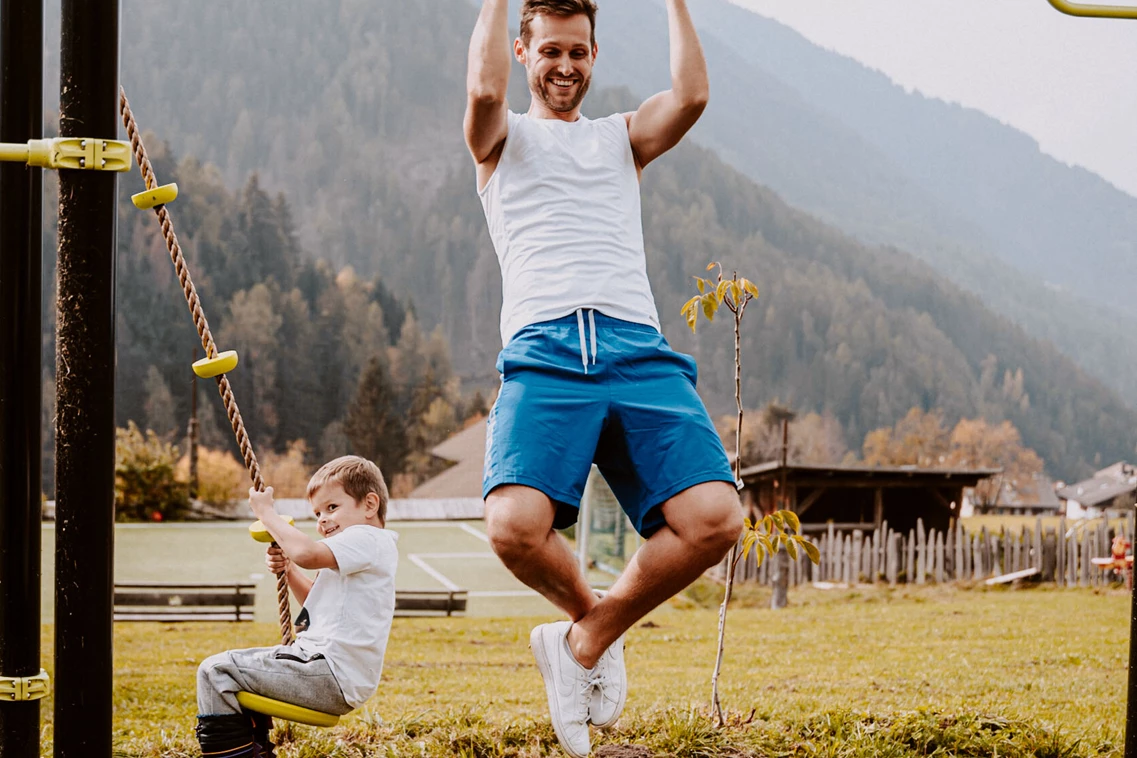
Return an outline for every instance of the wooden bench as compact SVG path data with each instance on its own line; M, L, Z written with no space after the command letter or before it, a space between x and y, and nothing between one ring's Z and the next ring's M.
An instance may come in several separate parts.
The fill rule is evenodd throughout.
M396 590L395 616L437 616L441 615L450 616L456 613L465 613L467 605L467 590L447 590Z
M249 583L212 584L151 582L114 584L114 621L233 621L254 621L255 592L256 585ZM448 616L465 612L467 604L467 590L396 590L395 616Z
M252 621L255 602L255 585L250 583L209 584L189 583L163 583L152 582L114 584L114 621Z

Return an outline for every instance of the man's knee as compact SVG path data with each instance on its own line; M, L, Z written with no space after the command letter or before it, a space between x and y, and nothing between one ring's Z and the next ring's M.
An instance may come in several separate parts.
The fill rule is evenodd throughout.
M708 543L708 551L716 553L721 556L736 544L741 535L744 526L741 505L736 495L732 497L728 496L717 502L707 523L708 533L705 538Z
M486 500L485 515L486 532L493 550L507 566L514 561L521 561L544 545L552 528L554 507L541 493L522 487L502 487L492 492Z
M695 486L665 506L665 515L671 528L684 540L695 545L699 551L717 561L738 541L743 528L743 515L737 492L732 485L720 481Z

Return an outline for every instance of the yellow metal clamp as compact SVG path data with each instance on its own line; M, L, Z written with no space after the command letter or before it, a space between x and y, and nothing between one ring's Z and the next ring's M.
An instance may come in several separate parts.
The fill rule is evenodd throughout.
M129 142L94 138L30 139L27 144L15 143L0 143L0 160L22 162L32 166L56 169L80 169L124 172L129 171L132 165L132 156Z
M50 680L46 671L41 669L38 675L27 677L0 677L0 702L7 701L15 702L20 701L30 701L45 698L50 692Z
M1129 19L1137 19L1137 6L1120 6L1074 3L1067 0L1049 0L1050 4L1058 10L1069 15L1085 17Z

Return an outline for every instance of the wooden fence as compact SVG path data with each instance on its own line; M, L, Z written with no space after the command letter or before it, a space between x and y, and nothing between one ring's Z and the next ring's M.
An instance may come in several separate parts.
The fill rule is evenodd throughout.
M1087 524L1059 522L1058 527L1043 528L1041 519L1016 531L1004 528L992 533L985 527L973 532L958 523L946 531L925 530L921 521L905 535L892 530L886 523L871 532L829 530L811 538L821 552L820 564L814 565L802 554L798 561L790 561L789 586L812 582L912 584L979 581L1028 569L1038 569L1038 579L1065 587L1097 587L1116 580L1092 562L1093 558L1110 556L1112 540L1118 530L1129 541L1136 531L1132 514L1115 529L1101 519ZM735 581L755 581L768 585L774 573L773 560L768 559L759 567L753 554L737 564ZM726 561L718 568L718 576L725 576Z

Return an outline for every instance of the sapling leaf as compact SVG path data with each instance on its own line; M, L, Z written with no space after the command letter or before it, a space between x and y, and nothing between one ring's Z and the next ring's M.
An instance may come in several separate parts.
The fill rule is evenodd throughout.
M819 549L812 542L806 541L803 539L801 543L803 549L813 564L819 564L820 556Z
M787 509L784 513L784 518L787 523L789 528L793 529L793 531L800 533L800 520L797 514Z

